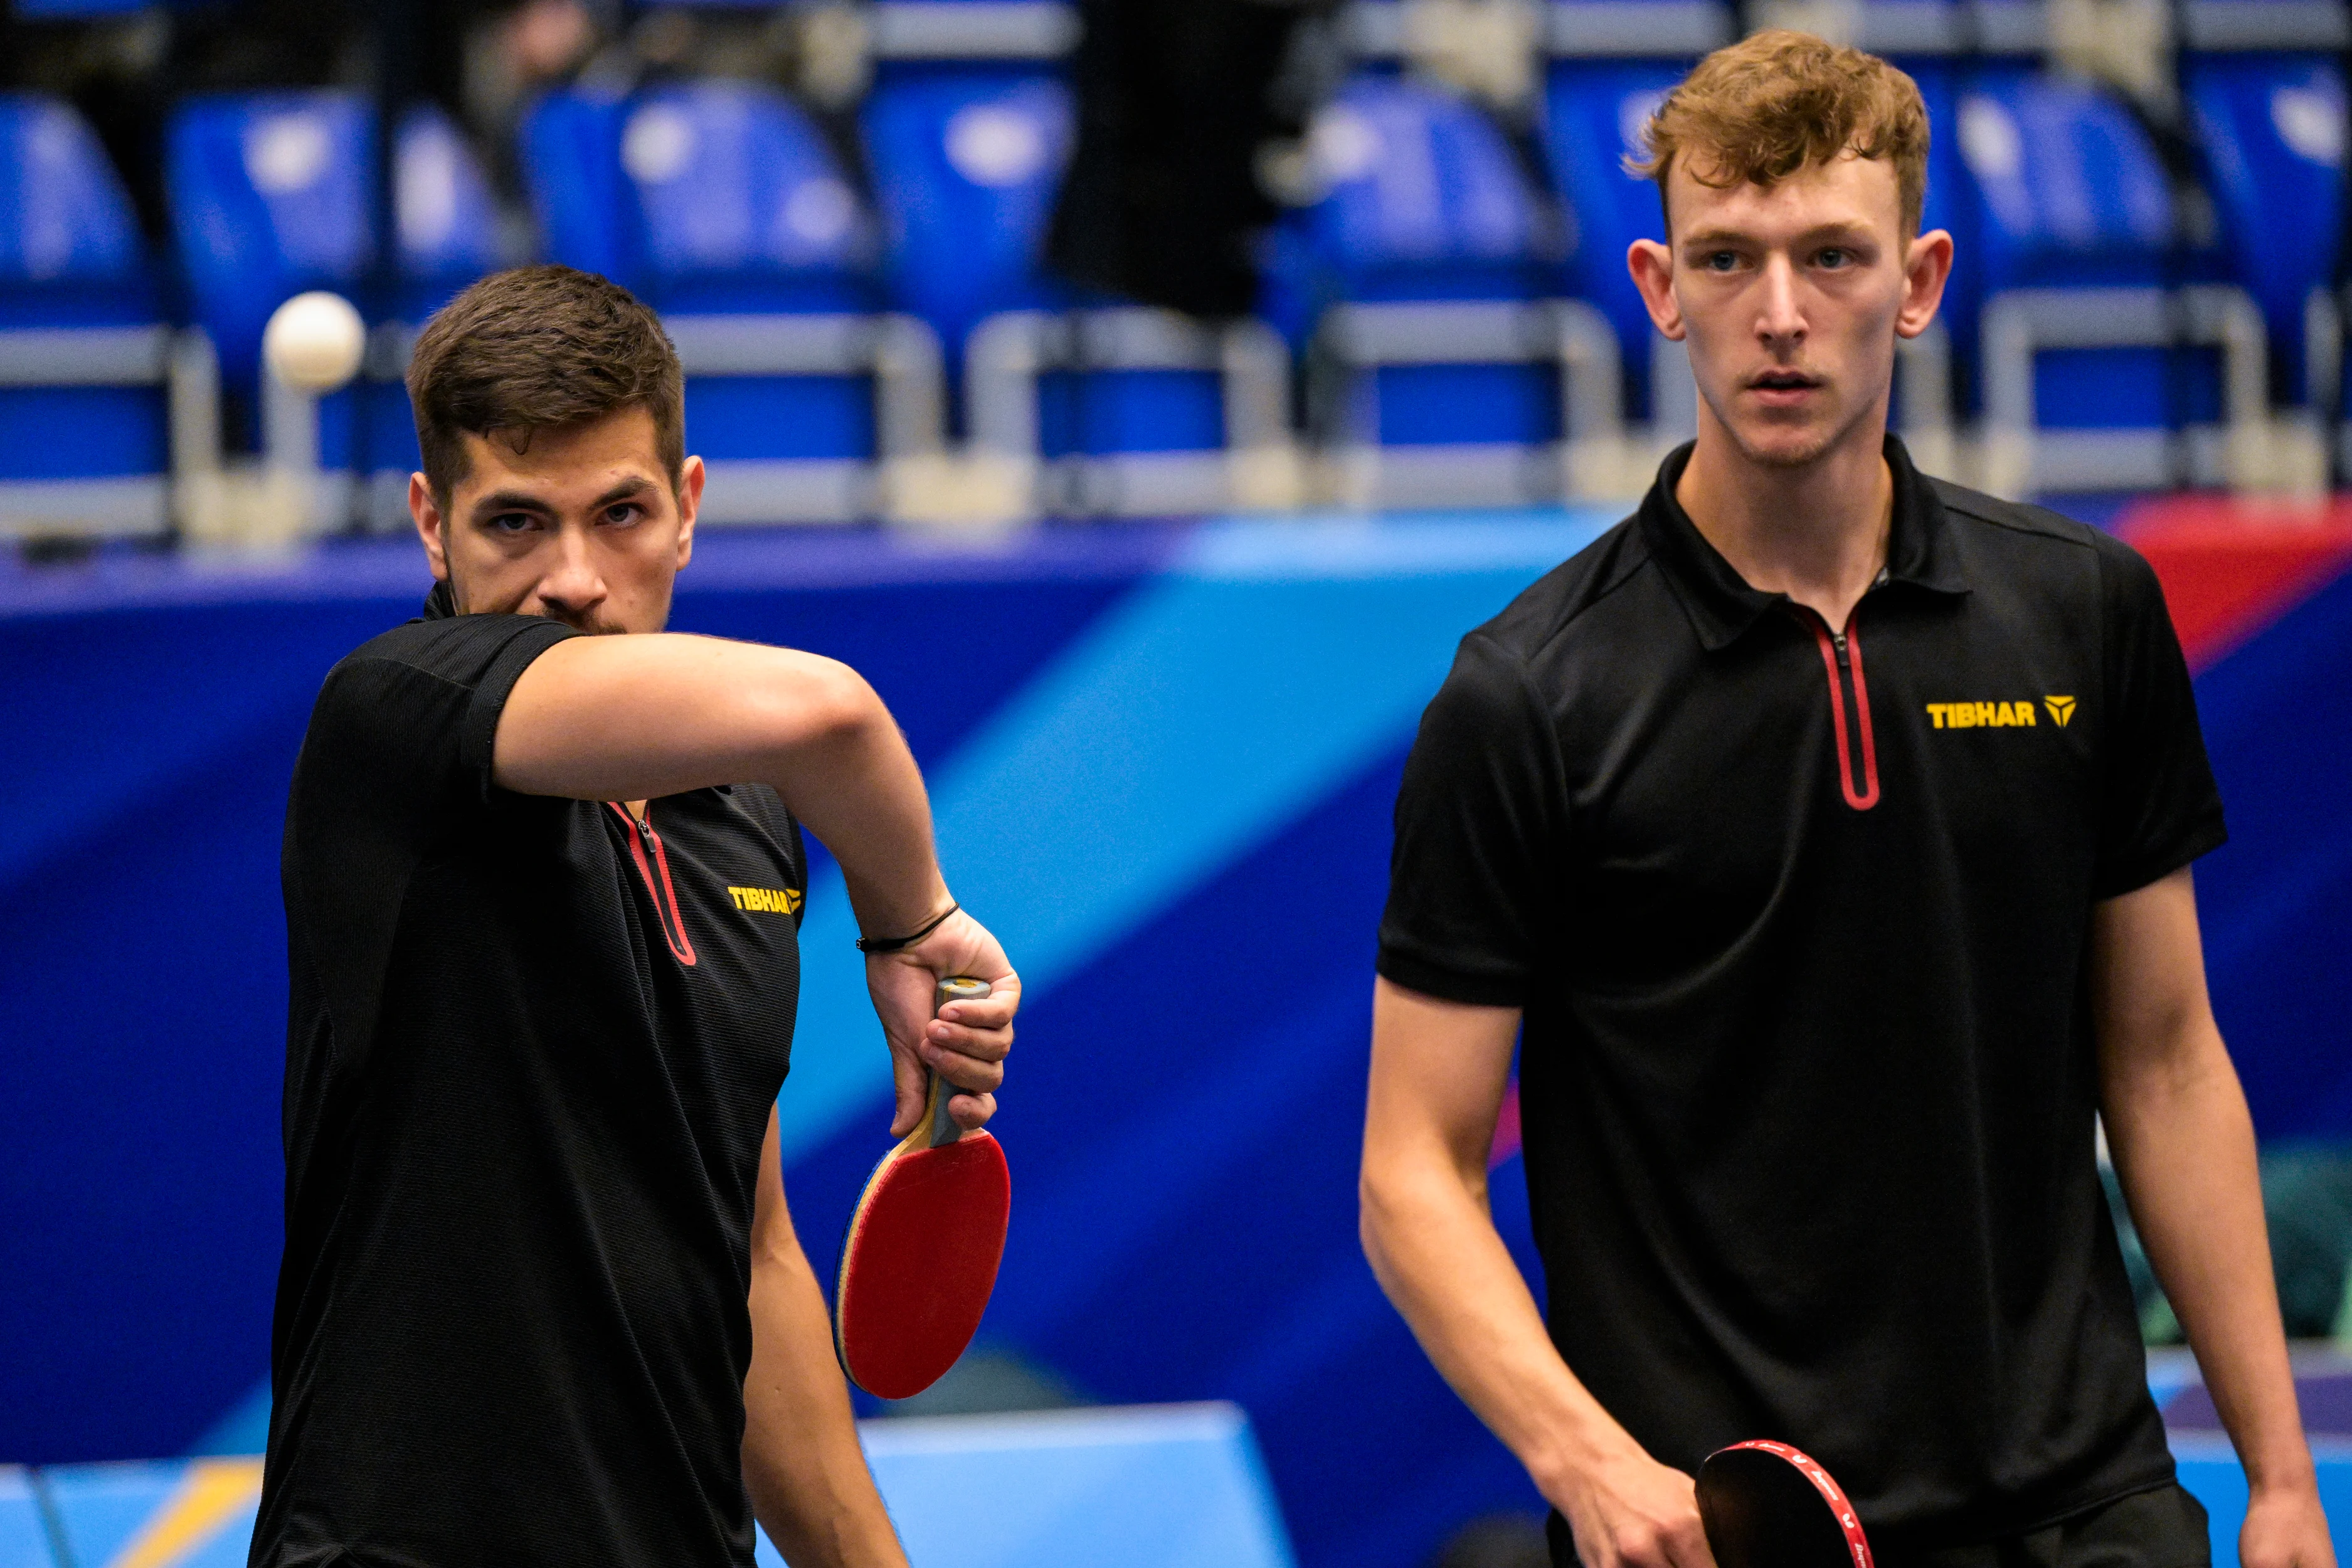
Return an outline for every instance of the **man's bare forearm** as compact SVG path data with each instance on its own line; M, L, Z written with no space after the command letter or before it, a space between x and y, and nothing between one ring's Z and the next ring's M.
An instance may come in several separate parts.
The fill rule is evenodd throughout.
M2137 891L2103 902L2093 910L2091 998L2097 1032L2103 1118L2118 1177L2146 1248L2203 1370L2210 1392L2255 1488L2313 1489L2312 1459L2303 1435L2273 1277L2250 1113L2209 1004L2191 874L2185 868Z
M750 1310L753 1333L752 1363L744 1387L746 1425L742 1453L743 1475L755 1514L793 1568L905 1568L905 1556L877 1491L857 1438L846 1385L835 1364L827 1307L792 1225L781 1182L779 1124L772 1111L755 1205Z
M509 697L496 737L493 769L499 784L520 793L631 801L746 780L771 784L841 864L860 923L875 934L901 934L943 909L947 896L935 859L929 806L922 781L895 722L866 682L845 664L793 650L678 634L571 638L546 650L524 671Z
M2240 1084L2210 1016L2179 1025L2189 1035L2109 1088L2105 1117L2110 1149L2140 1237L2203 1372L2208 1388L2254 1486L2313 1484L2312 1461L2301 1426L2275 1292L2258 1176L2254 1134Z
M1447 1164L1398 1158L1368 1169L1360 1189L1362 1241L1375 1275L1443 1377L1516 1456L1548 1494L1613 1450L1636 1447L1561 1361L1527 1285L1493 1225L1482 1170L1468 1174Z
M906 1563L859 1447L845 1388L835 1365L826 1311L814 1276L795 1247L793 1259L755 1263L751 1300L754 1327L754 1355L746 1387L745 1480L756 1514L793 1568L857 1564L872 1568Z
M1360 1191L1362 1240L1374 1272L1443 1376L1525 1466L1538 1489L1567 1517L1581 1560L1591 1568L1712 1568L1689 1477L1654 1462L1594 1398L1559 1357L1524 1279L1494 1226L1487 1199L1487 1156L1518 1026L1517 1009L1451 1003L1382 981L1375 985L1372 1057Z

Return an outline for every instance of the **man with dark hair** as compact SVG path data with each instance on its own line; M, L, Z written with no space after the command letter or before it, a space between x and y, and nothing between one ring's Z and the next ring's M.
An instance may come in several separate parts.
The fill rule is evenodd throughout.
M1927 328L1950 267L1951 237L1918 231L1929 129L1914 84L1882 60L1792 32L1764 32L1706 58L1649 122L1668 240L1635 242L1628 261L1657 328L1690 349L1699 436L1669 457L1639 511L1466 637L1406 765L1380 952L1361 1203L1366 1251L1433 1361L1551 1500L1554 1561L1593 1568L1709 1568L1691 1473L1716 1446L1775 1437L1811 1452L1852 1495L1885 1565L2190 1568L2209 1558L2204 1511L2176 1482L2094 1152L2101 1118L2133 1213L2249 1474L2245 1568L2334 1568L2273 1290L2248 1110L2207 1002L2189 863L2224 838L2184 662L2147 563L2100 531L1920 476L1885 426L1896 342ZM1528 1193L1549 1299L1540 1315L1486 1212L1486 1154L1517 1044Z
M821 1294L786 1213L773 1108L792 1047L806 821L839 860L867 951L866 979L895 1065L898 1131L920 1115L927 1069L953 1084L952 1114L968 1130L992 1116L1020 986L995 940L950 900L935 858L924 785L888 712L853 670L786 649L664 633L675 574L688 562L704 467L684 453L679 366L653 313L604 279L547 266L488 278L454 300L422 333L409 379L425 460L409 501L436 584L422 618L377 637L337 665L322 689L294 776L282 863L292 984L285 1108L287 1236L272 1345L275 1402L254 1564L750 1564L754 1512L795 1567L904 1563L860 1453ZM934 981L956 973L990 980L994 995L931 1013Z

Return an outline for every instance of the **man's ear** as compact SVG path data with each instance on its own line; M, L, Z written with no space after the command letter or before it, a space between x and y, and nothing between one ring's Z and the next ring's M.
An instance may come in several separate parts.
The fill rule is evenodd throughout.
M688 456L682 464L677 493L680 517L680 526L677 545L677 569L684 569L690 562L694 531L699 502L707 479L707 467L698 456Z
M432 574L437 581L447 582L449 577L445 532L446 521L425 475L412 472L409 487L408 504L414 523L422 541Z
M1895 321L1898 335L1906 339L1917 337L1932 321L1949 277L1954 255L1954 241L1948 232L1939 229L1915 237L1906 253L1905 299Z
M1626 254L1629 271L1654 325L1668 340L1682 341L1685 335L1685 322L1674 292L1672 252L1665 244L1645 238L1633 241Z

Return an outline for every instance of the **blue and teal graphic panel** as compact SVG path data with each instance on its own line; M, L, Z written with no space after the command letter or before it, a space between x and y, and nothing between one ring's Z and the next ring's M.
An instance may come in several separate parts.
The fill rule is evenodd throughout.
M865 1423L860 1434L876 1481L911 1561L987 1568L1292 1568L1294 1560L1244 1414L1229 1403L1150 1408L904 1419ZM762 1568L783 1568L783 1561L762 1531L757 1558Z
M263 1462L257 1458L90 1465L52 1468L42 1475L63 1552L71 1568L241 1568L246 1562L259 1499Z

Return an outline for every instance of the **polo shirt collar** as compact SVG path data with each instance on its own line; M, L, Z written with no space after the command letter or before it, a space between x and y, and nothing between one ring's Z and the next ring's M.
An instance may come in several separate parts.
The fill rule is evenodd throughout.
M1697 529L1674 494L1695 445L1687 442L1668 455L1637 513L1637 528L1688 614L1703 646L1712 652L1737 641L1764 613L1789 603L1787 595L1751 587ZM1889 433L1884 449L1893 479L1894 505L1884 583L1904 583L1937 594L1960 595L1969 590L1954 555L1944 510L1930 482L1916 469L1899 438Z

